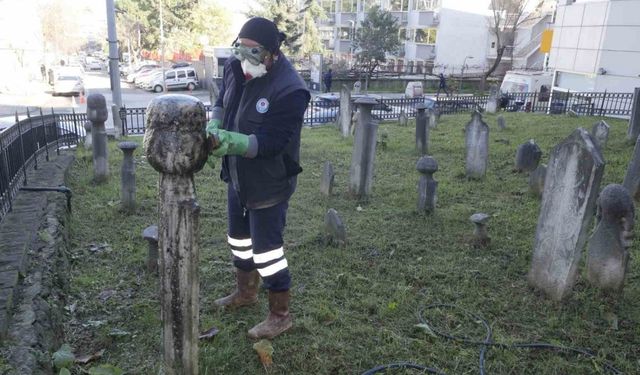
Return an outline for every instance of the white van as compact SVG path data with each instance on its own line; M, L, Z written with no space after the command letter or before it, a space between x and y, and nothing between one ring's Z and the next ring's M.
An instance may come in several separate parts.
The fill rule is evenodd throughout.
M165 73L165 83L167 87L167 90L180 89L194 90L199 83L197 73L193 67L188 66L167 70ZM163 86L162 75L149 83L148 88L156 92L163 92Z
M536 71L507 71L501 85L500 90L503 93L525 93L546 92L550 92L553 77L552 72Z

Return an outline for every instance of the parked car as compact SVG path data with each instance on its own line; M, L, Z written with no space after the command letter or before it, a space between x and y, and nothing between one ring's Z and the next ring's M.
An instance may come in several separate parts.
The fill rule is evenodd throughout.
M329 93L316 96L310 104L305 115L305 122L314 124L319 123L324 123L333 122L337 120L340 110L340 96L335 93ZM373 95L367 95L373 97L377 102L372 109L372 117L378 120L395 118L399 116L402 108L390 105L384 102L382 97ZM355 94L351 96L352 103L359 98L368 96L364 95Z
M180 68L166 70L164 82L161 75L157 77L147 86L149 90L156 92L163 92L163 83L166 84L167 90L178 89L182 89L193 90L197 87L199 83L197 74L194 68L190 67L184 67Z
M159 69L151 69L137 75L135 79L135 86L139 88L146 88L149 83L151 79L157 76L161 76L163 70Z
M78 95L82 93L84 96L85 89L83 81L81 77L76 75L58 75L54 82L52 95L54 96L62 94L67 94Z
M129 83L135 83L136 77L141 74L149 71L155 69L160 68L160 66L156 64L144 64L146 65L142 65L136 69L131 73L127 75L126 81Z
M102 62L101 62L97 60L95 60L88 62L86 65L86 69L90 71L98 70L102 70L102 66L103 68Z

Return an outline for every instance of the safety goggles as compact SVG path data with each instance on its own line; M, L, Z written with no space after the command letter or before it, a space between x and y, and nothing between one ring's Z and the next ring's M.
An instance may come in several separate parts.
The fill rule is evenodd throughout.
M249 47L242 45L238 40L232 44L232 52L236 58L242 61L246 59L252 63L256 65L262 63L268 52L264 47L260 46Z

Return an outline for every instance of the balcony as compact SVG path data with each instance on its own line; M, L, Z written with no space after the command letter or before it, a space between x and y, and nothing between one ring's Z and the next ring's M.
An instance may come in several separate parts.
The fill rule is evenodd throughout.
M333 26L335 23L336 16L335 13L327 13L326 16L326 18L320 19L319 18L317 22L318 26Z
M400 25L406 25L408 21L408 12L400 11L392 11L391 13L392 17L393 17L397 20Z

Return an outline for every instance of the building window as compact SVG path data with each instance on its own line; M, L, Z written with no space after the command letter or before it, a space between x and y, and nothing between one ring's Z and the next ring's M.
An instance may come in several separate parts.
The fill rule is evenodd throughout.
M390 0L389 3L389 10L392 11L408 11L408 0Z
M338 29L338 35L340 40L351 40L351 28L349 27L341 27L339 28Z
M333 13L335 12L336 0L319 0L319 3L326 13Z
M407 37L407 29L405 28L399 28L399 41L402 43L408 40Z
M368 12L369 10L375 6L381 7L381 1L379 0L363 0L364 8L364 12Z
M414 3L414 10L422 11L427 10L435 10L439 8L440 6L440 0L415 0Z
M356 12L357 0L342 0L341 4L341 8L340 11L343 12L349 12L354 13Z
M495 48L496 42L492 42L491 44L491 48L494 49Z
M415 32L415 42L417 43L430 44L435 45L436 42L437 30L436 28L426 28L422 29L417 29Z

